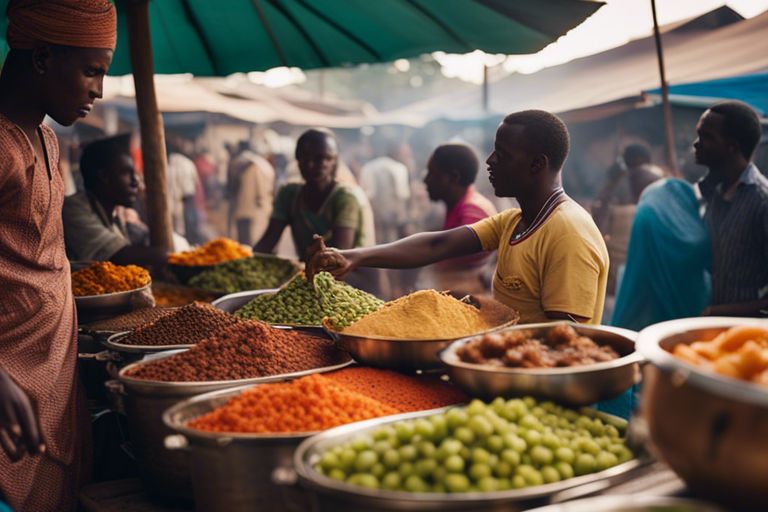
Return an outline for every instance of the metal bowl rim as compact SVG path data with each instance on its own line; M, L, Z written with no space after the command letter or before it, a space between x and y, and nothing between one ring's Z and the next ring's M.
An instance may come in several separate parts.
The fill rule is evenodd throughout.
M512 320L480 332L471 335L458 338L430 339L394 338L372 335L357 335L345 333L337 330L332 327L324 321L322 327L330 334L343 338L347 338L353 340L383 342L400 343L449 343L469 337L481 336L495 332L499 330L511 327L516 326L517 320Z
M123 291L97 295L77 296L73 295L76 301L87 302L98 300L101 300L120 297L138 293L146 290L151 287L152 283L151 277L149 281L146 285L141 287L130 290Z
M111 335L105 340L101 340L101 342L106 348L120 352L133 353L163 352L172 350L187 349L196 345L194 344L158 345L132 345L119 343L116 339L121 339L128 336L134 331L119 331Z
M144 387L150 386L155 388L168 389L178 389L215 386L228 386L265 383L278 380L285 380L289 378L296 378L316 373L333 371L342 369L354 363L355 362L351 359L343 363L296 372L243 379L218 381L160 381L137 378L125 375L130 371L141 365L150 363L150 361L141 361L133 363L124 367L119 371L118 379L126 384ZM171 356L179 352L178 350L169 350L165 356L162 352L156 354L158 357L151 362Z
M516 490L510 490L481 493L413 493L404 491L372 490L337 481L315 471L305 459L308 452L317 444L326 439L345 436L350 439L355 433L372 428L411 419L442 413L457 405L442 408L382 417L335 427L315 435L303 441L294 452L293 464L300 481L317 490L339 494L382 501L409 501L413 504L450 500L471 503L499 500L521 501L549 495L581 485L620 475L642 465L643 455L600 472L579 476L553 483ZM588 413L621 421L627 425L626 420L597 410Z
M652 325L640 331L637 346L639 352L651 363L663 371L674 372L682 376L685 380L714 394L727 398L768 407L768 388L752 383L711 372L680 360L661 346L661 342L670 337L691 331L707 329L724 329L745 325L768 328L768 320L763 319L736 317L701 317L672 320Z
M637 333L627 329L604 326L587 325L566 321L517 325L504 329L506 331L548 328L560 325L569 325L575 328L611 333L622 337L635 344L635 348L631 353L613 360L597 363L567 367L549 368L531 368L497 367L461 361L455 353L459 347L474 340L481 335L476 335L456 340L439 353L440 360L450 368L459 368L481 373L503 375L521 375L546 376L597 372L616 369L636 363L640 363L644 360L637 348L635 340Z

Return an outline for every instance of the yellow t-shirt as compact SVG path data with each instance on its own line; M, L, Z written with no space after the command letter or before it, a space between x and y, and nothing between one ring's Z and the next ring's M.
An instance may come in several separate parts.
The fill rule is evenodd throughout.
M469 226L477 235L485 251L498 250L497 266L493 282L494 295L497 300L519 311L521 323L549 322L544 311L558 311L589 319L588 323L601 323L608 274L609 260L604 240L589 214L573 200L567 200L558 206L539 228L527 238L514 245L510 245L512 234L521 217L521 209L509 209Z

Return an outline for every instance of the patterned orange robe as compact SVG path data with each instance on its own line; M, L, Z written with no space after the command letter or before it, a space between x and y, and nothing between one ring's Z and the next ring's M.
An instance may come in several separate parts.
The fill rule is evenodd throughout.
M66 259L61 215L64 191L63 175L60 170L58 145L53 131L45 125L41 127L50 166L50 178L45 161L38 161L28 138L17 125L0 115L0 364L29 395L36 405L47 450L45 454L33 457L27 456L13 464L0 449L0 487L13 508L19 512L67 511L74 509L81 475L82 437L87 431L88 425L77 383L76 368L77 353L76 316L71 288L69 263ZM80 425L85 420L86 429Z

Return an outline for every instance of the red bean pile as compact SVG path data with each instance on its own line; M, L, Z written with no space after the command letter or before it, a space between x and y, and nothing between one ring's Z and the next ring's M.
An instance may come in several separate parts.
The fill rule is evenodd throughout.
M143 326L170 314L176 310L170 308L154 307L149 307L135 310L115 317L103 320L97 321L81 326L84 330L93 331L100 331L119 332L132 330Z
M155 346L170 345L194 344L240 321L232 315L217 309L209 304L195 302L178 309L172 314L159 319L134 331L129 335L119 340L121 344L136 345L150 345Z
M150 380L175 382L235 380L290 373L339 364L349 361L349 356L335 347L332 341L300 332L277 329L257 321L243 320L238 323L205 339L187 351L156 361L142 364L128 374L132 377Z

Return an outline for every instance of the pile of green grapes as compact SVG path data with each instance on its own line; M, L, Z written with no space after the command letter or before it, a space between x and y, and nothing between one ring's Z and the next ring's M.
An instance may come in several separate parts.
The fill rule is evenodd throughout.
M501 491L545 484L604 470L633 458L633 452L625 445L623 425L587 415L547 402L537 402L531 397L507 400L499 398L488 404L474 399L468 406L453 408L444 413L387 425L324 452L314 466L316 470L333 479L366 488L414 492L448 493Z

